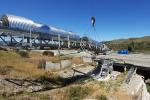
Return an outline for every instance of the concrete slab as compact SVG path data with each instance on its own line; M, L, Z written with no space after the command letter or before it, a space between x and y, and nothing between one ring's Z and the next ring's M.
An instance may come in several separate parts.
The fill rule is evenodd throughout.
M122 84L122 89L129 93L130 94L137 97L137 100L150 100L149 95L148 91L147 93L146 83L145 85L144 81L141 76L135 74L130 80L129 84L124 84L126 83Z
M95 58L106 59L112 59L116 60L116 61L121 63L122 62L123 62L135 65L136 66L141 66L145 67L150 68L150 55L142 54L121 54L111 53L113 54L105 55L99 55Z

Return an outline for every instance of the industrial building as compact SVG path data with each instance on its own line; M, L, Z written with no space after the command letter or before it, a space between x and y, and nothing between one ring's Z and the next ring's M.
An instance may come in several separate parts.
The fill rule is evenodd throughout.
M91 39L88 37L81 37L75 33L68 31L63 30L58 28L53 27L53 26L41 24L33 21L29 19L22 17L13 15L5 14L0 17L0 38L3 42L4 44L8 46L19 47L19 46L24 47L39 47L43 49L44 47L57 48L79 48L93 50L100 50L102 49L104 45L103 45L99 42ZM18 37L18 41L17 39ZM8 39L5 39L6 38Z

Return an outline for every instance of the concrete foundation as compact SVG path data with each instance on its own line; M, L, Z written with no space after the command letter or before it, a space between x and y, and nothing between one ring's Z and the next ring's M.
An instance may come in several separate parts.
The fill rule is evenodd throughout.
M69 67L71 67L72 63L70 60L61 60L61 62L55 63L54 63L50 61L46 61L46 64L45 69L48 70L54 69L55 70L63 69Z
M92 58L90 57L83 56L85 57L82 57L84 63L92 63Z

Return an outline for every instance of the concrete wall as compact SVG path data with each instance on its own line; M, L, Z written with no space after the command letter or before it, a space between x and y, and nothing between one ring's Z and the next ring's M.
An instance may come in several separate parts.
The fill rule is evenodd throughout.
M48 70L53 69L57 70L62 68L63 69L69 67L70 67L72 66L72 62L69 60L60 60L62 61L58 63L54 63L50 61L46 61L46 64L45 69ZM61 64L61 65L60 66L60 64Z

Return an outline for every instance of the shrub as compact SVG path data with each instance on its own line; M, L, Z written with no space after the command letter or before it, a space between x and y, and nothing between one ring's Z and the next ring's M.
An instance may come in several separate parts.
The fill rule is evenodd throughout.
M72 100L79 100L83 98L89 94L90 92L91 94L91 88L87 87L82 87L79 86L75 87L71 87L68 92L69 92L69 98Z
M146 84L147 90L150 94L150 85L148 84Z
M3 47L0 47L0 50L7 51L8 51L8 49Z
M50 56L54 56L54 53L51 51L45 51L44 50L43 55Z
M39 69L45 69L46 65L46 61L43 59L39 61L38 66Z
M51 88L53 87L51 86L60 87L64 85L63 83L63 79L59 76L60 75L56 73L51 71L52 72L45 71L47 72L43 73L43 75L38 76L36 79L36 81L44 85L46 85L44 86L48 88L46 89Z
M31 94L27 94L31 97L36 97L40 99L41 100L50 100L49 96L47 95L49 94L45 94L33 93L29 93Z
M129 52L133 52L134 50L133 46L129 45L128 44L128 48Z
M107 100L107 97L105 95L101 95L96 97L98 98L96 99L101 100Z
M1 75L5 75L9 73L12 69L13 71L13 67L11 66L4 66L2 67L1 65L0 69L0 73Z
M29 53L26 51L18 51L18 53L21 57L25 57L25 58L29 57Z

